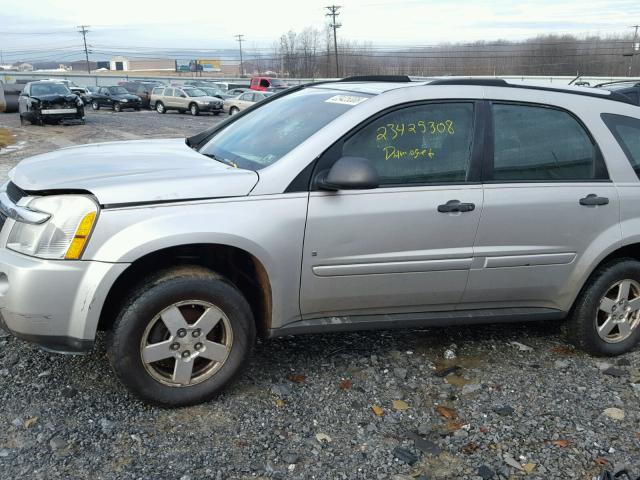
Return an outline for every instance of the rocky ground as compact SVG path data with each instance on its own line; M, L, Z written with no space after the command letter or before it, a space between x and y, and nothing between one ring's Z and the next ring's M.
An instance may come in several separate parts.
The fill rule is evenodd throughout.
M145 406L126 392L108 368L102 337L91 356L69 357L50 354L0 332L0 478L71 479L368 479L592 479L605 469L627 468L640 476L640 350L616 359L597 359L570 349L563 341L558 324L544 323L321 335L279 339L257 344L255 355L242 378L212 403L179 410L166 410ZM194 133L219 120L215 118L148 112L115 114L90 112L85 126L19 128L16 115L0 115L0 129L8 127L15 150L0 152L3 173L24 156L70 144L158 136L176 136Z

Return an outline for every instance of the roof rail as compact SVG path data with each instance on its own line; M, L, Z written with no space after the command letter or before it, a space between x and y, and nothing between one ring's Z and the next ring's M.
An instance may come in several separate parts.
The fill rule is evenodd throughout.
M450 79L440 79L434 80L428 83L428 85L459 85L482 86L512 86L503 79L492 79L470 78L466 79L462 78L452 78Z
M337 81L340 82L363 82L367 81L376 82L410 82L412 81L410 77L405 75L365 75L363 76L352 76L343 78Z
M451 78L453 79L447 79L435 80L427 84L427 86L438 85L457 85L480 86L487 86L502 87L534 90L563 93L575 95L587 96L600 99L616 101L633 105L636 105L630 98L624 95L611 91L607 94L599 93L596 91L589 91L588 89L578 90L566 89L549 86L533 85L524 83L520 84L514 83L510 83L503 79L480 79L476 78L466 79Z

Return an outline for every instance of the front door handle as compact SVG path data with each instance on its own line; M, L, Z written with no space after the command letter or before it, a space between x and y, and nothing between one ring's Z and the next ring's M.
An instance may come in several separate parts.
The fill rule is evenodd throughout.
M443 213L469 212L473 211L475 208L475 204L471 203L462 203L458 200L451 200L446 203L438 206L438 212Z
M601 197L595 194L588 194L587 196L579 200L580 205L587 206L595 206L606 205L609 203L609 199L605 197Z

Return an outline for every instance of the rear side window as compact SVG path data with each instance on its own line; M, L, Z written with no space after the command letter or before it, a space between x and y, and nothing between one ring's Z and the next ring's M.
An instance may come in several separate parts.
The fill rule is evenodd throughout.
M601 114L602 118L607 126L611 131L623 150L632 166L639 179L640 177L640 119L614 114Z
M344 142L342 155L367 158L374 165L380 178L380 184L391 186L397 185L443 183L461 183L466 181L471 154L473 133L474 105L470 103L434 103L407 107L383 115L360 130Z
M494 149L493 168L490 180L499 181L585 181L606 179L606 172L598 149L581 124L571 115L565 111L539 106L500 104L493 104Z
M171 88L166 88L164 91L164 96L172 96L173 94L173 89Z

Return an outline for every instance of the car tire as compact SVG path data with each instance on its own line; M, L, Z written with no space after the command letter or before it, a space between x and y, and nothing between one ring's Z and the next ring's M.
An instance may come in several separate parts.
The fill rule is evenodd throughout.
M219 116L220 115L220 111L217 111L213 112L214 117L215 116Z
M204 402L214 397L237 376L247 364L255 342L256 329L251 308L241 292L228 280L208 269L197 266L181 266L162 271L145 279L123 304L112 327L107 334L107 356L118 378L132 392L144 401L166 407L180 407ZM206 358L205 352L217 360Z
M21 126L25 126L29 123L32 123L26 120L23 115L21 115L19 116L20 120L20 124Z
M120 103L119 102L115 102L113 106L114 113L115 112L120 112L122 111L122 107Z
M142 109L140 107L136 107L135 106L134 111L139 111Z
M640 262L629 257L611 261L601 266L592 274L583 288L574 305L566 325L566 335L569 341L579 348L593 355L600 356L616 356L630 351L640 343Z
M94 99L91 103L92 108L95 112L96 111L100 109L100 107L99 103L95 100Z
M189 106L189 110L192 116L197 116L200 114L200 110L197 104L194 103Z
M239 111L240 110L236 107L231 107L229 111L229 115L231 116L237 114Z
M156 102L155 107L156 111L161 114L165 114L166 113L166 109L163 103L161 102Z

